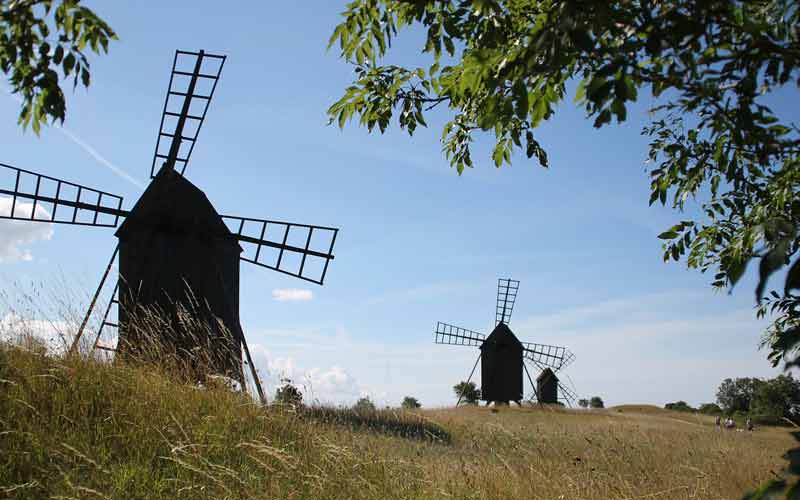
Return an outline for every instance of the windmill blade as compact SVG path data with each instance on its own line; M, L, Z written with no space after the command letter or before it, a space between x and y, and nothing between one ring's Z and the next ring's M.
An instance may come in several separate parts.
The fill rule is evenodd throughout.
M498 279L498 286L496 306L496 321L495 326L501 322L509 324L520 282L518 280L506 279Z
M243 248L242 260L317 284L322 285L330 262L334 258L333 249L338 232L338 228L222 215L222 219L239 241Z
M195 145L227 56L207 54L203 50L192 52L177 50L175 55L161 120L150 176L153 178L163 163L183 175Z
M485 335L478 332L462 328L442 322L437 322L435 334L435 344L475 346L481 346L485 339Z
M122 209L122 197L74 183L0 163L0 218L18 220L103 227L117 227L120 218L127 216L128 212Z
M578 398L578 395L571 378L567 374L567 378L569 381L569 387L560 381L559 382L559 389L563 395L562 399L566 400L568 405L572 406Z
M549 367L556 372L572 363L575 358L573 353L564 347L532 343L522 343L524 348L523 352L523 356L541 367Z
M578 397L576 393L565 385L560 381L558 383L559 398L565 401L568 406L573 406Z

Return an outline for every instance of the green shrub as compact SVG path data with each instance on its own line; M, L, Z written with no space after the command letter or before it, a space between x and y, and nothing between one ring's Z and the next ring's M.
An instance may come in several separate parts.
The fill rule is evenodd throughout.
M708 415L722 415L722 409L717 404L713 403L705 403L700 406L698 410L700 413Z

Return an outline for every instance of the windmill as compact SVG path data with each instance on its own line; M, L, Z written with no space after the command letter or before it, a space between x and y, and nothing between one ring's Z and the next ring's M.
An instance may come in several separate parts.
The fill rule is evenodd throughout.
M489 403L506 403L513 401L520 404L523 398L523 369L527 375L535 396L539 403L555 403L560 399L571 405L576 398L575 393L560 382L555 373L572 363L576 356L564 347L521 342L508 327L519 287L519 280L501 279L498 282L495 329L487 336L478 332L458 327L447 323L437 322L435 333L435 343L478 347L480 352L467 381L468 384L481 361L481 399ZM531 379L525 361L529 362L541 371L536 384Z
M75 351L118 255L119 277L92 347L115 352L117 357L135 356L141 338L131 319L136 307L153 308L170 314L180 305L201 304L209 333L204 344L227 354L209 356L215 362L208 367L215 374L227 375L245 386L242 349L246 357L260 400L266 401L239 321L239 262L244 261L317 284L322 285L330 263L338 228L218 214L204 193L184 176L227 56L178 50L175 54L150 171L150 183L131 209L123 209L123 198L107 192L0 163L0 202L0 218L72 225L115 228L122 222L115 234L118 241L70 350ZM174 350L189 359L197 347L189 337L174 336L162 341L173 344ZM101 344L100 338L105 328L117 330L117 348ZM112 307L117 308L117 323L109 320Z

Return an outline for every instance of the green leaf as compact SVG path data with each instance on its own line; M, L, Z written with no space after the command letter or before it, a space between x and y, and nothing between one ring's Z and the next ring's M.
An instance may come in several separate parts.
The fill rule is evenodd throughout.
M614 113L617 117L618 122L623 122L626 118L626 109L625 105L623 101L619 99L615 99L612 103L611 108Z
M730 265L728 267L727 271L728 283L731 288L733 288L743 275L746 269L749 259L737 259Z
M443 39L445 47L449 55L453 56L455 52L455 48L451 38L449 37L444 37Z
M492 156L494 163L496 167L500 167L502 164L504 156L504 150L503 152L502 142L498 142L495 147Z
M800 258L795 260L795 261L788 271L785 281L784 291L784 295L788 295L792 290L796 289L800 289Z
M672 230L665 231L658 235L658 239L666 240L670 240L674 239L678 237L678 233L675 231L671 229Z
M585 100L586 96L586 90L588 81L585 77L579 84L577 88L576 93L574 100L575 103L581 103Z
M63 68L65 76L69 76L76 62L75 57L71 51L63 60Z
M53 62L57 65L61 64L62 60L63 60L64 52L63 46L59 45L58 45L54 53L53 58Z

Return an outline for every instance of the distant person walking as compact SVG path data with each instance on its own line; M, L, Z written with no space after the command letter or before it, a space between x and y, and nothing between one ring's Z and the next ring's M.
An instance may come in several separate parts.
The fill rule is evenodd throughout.
M734 429L735 427L735 423L733 419L729 417L728 417L726 421L725 422L725 428L728 429Z
M717 431L721 430L721 416L717 415L715 419L715 425Z
M747 430L749 431L753 431L754 429L754 425L752 419L749 417L748 417L745 425Z

